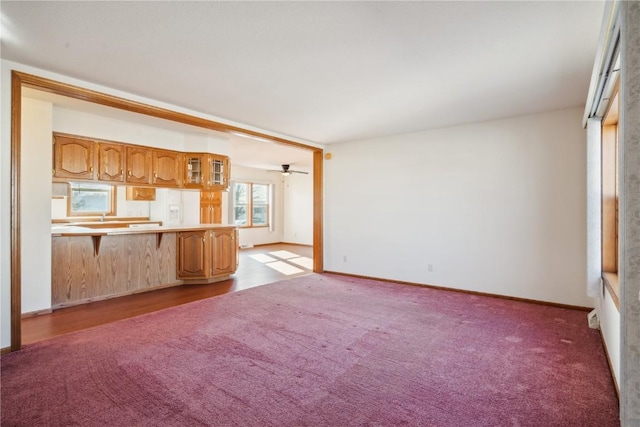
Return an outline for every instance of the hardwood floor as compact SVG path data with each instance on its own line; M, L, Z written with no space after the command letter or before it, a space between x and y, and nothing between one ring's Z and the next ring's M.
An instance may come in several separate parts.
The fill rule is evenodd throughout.
M239 267L235 275L229 280L212 284L200 285L185 285L106 300L55 310L53 313L24 318L21 323L22 331L22 344L26 345L67 333L92 327L190 302L278 281L310 273L311 269L304 268L299 265L271 255L268 252L286 251L308 258L312 258L312 247L286 244L275 244L240 250ZM284 274L266 265L274 261L279 261L293 271ZM263 259L265 255L271 257L273 261ZM262 259L262 262L254 258Z

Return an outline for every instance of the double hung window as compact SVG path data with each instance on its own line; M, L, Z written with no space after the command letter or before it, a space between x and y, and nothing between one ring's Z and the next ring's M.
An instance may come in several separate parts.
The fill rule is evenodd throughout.
M265 227L269 226L270 196L269 184L262 184L247 182L236 182L233 187L233 208L234 224L241 227Z

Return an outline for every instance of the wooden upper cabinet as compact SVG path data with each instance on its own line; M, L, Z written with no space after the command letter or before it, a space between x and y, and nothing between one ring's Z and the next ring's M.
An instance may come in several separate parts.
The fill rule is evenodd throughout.
M230 183L229 178L229 174L230 170L228 157L211 154L208 157L207 189L227 191Z
M156 188L151 187L126 186L126 200L137 201L152 201L156 200Z
M196 188L208 190L225 191L229 188L229 162L228 157L219 155L202 153L186 153L184 156L184 187L189 188Z
M151 151L148 147L132 146L127 146L126 151L126 159L127 171L126 182L134 184L151 184L152 172Z
M172 187L180 187L182 183L182 154L178 152L163 150L156 150L152 150L153 164L153 178L152 183L156 185Z
M200 193L200 223L205 224L213 224L211 223L220 224L222 221L222 191L208 191L202 190Z
M80 138L68 135L53 133L53 178L60 178L86 180L91 180L95 179L95 165L96 161L95 150L95 144L93 140Z
M124 145L120 144L106 143L99 142L98 145L98 179L102 181L120 182L124 182L125 178L124 170L125 166L125 154Z
M54 181L95 180L132 185L180 188L191 188L212 191L226 191L229 187L229 157L207 153L188 153L96 139L53 132L53 160L52 171Z
M186 153L184 156L184 175L183 186L187 188L206 188L206 177L208 157L206 154L200 153Z

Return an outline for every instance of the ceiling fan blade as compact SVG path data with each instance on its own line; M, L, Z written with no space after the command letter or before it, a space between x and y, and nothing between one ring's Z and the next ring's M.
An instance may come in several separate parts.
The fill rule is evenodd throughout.
M268 172L278 172L283 174L284 175L288 175L292 173L306 174L310 174L307 172L294 170L290 169L290 165L286 164L282 164L282 169L278 170L265 170Z

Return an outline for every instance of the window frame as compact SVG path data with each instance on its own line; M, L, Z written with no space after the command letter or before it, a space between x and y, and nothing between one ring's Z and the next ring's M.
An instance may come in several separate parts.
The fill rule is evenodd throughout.
M115 216L117 211L117 187L110 184L90 182L68 182L67 199L67 216L70 217L95 216ZM90 187L105 187L105 191L108 187L109 197L109 209L105 211L85 211L79 212L73 210L73 201L74 185L87 186L87 192Z
M240 228L266 228L270 227L271 221L271 207L272 203L271 196L271 185L265 183L246 181L237 181L233 183L232 211L233 217L233 224ZM264 206L265 209L266 223L254 224L254 186L264 186L266 189L266 203L257 205L260 206ZM246 219L245 224L237 224L236 209L239 205L236 202L237 185L247 186L247 203L240 206L245 206L245 211Z
M610 98L610 102L601 122L601 242L601 272L605 285L609 290L612 299L616 307L619 308L620 283L618 278L619 264L619 149L619 83L618 81Z

